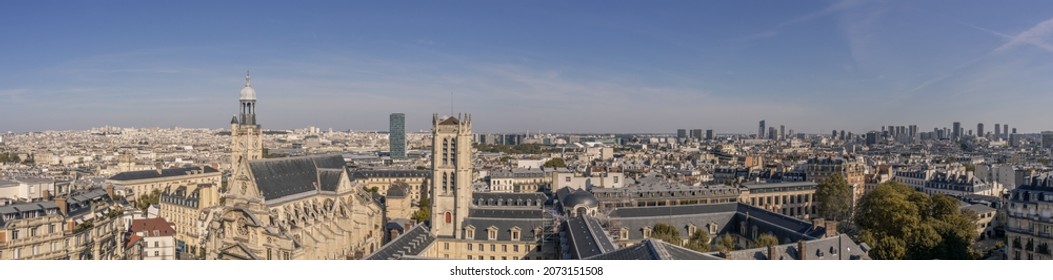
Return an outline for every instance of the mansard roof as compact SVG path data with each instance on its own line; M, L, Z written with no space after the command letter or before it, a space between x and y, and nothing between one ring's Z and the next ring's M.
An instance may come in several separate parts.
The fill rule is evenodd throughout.
M195 172L202 173L216 173L220 171L208 166L201 167L195 167L175 168L155 170L148 170L124 172L120 173L109 178L111 180L125 181L134 180L158 178L189 175Z

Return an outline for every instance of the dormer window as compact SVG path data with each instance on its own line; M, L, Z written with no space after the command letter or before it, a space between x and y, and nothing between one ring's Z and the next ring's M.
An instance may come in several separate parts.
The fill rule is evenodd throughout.
M652 233L652 228L650 227L645 227L642 229L643 233L643 238L650 238Z
M629 238L629 228L621 228L619 234L619 239L622 240L628 240Z
M497 240L498 232L498 228L494 227L495 226L491 226L487 229L488 233L488 240Z
M465 233L466 231L464 238L467 239L474 239L475 233L475 227L470 225L466 227L465 228ZM469 248L470 246L472 244L469 244Z
M520 236L521 230L519 227L513 227L510 231L511 240L514 241L518 241L520 240Z

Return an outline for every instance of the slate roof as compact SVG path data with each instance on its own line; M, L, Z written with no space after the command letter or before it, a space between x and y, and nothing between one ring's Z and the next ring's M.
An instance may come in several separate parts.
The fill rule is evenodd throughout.
M320 189L323 191L335 192L339 186L341 175L344 169L318 169L319 175Z
M415 256L420 254L432 243L437 239L430 234L430 228L426 225L422 223L417 225L383 246L375 252L364 259L369 260L394 260L403 258L405 256Z
M597 255L587 258L589 260L721 260L722 258L698 252L655 239L646 239L640 243L614 251L608 253Z
M182 176L188 175L193 172L206 173L217 173L220 171L208 166L201 167L171 168L170 169L152 170L132 171L120 173L109 178L109 180L124 181L159 178L167 177Z
M400 185L395 184L388 188L386 195L388 197L405 197L407 193L407 190L405 190L405 187Z
M377 177L380 178L421 178L419 177L427 178L431 176L431 171L425 170L349 170L349 176L351 180L366 179Z
M715 204L645 207L635 207L617 208L609 214L608 228L612 230L626 227L629 231L629 239L634 240L644 239L643 228L652 227L659 222L669 224L677 228L682 236L691 236L687 226L692 225L699 229L704 229L706 225L716 224L718 234L730 231L737 231L739 222L748 220L751 225L756 226L760 232L771 232L780 237L795 240L804 239L809 240L822 237L825 233L825 228L813 228L812 224L808 222L755 207L740 203L723 203Z
M543 193L538 192L526 193L504 193L482 192L473 192L472 197L472 202L475 206L484 207L539 207L549 198Z
M869 249L866 245L857 243L845 234L816 240L805 241L804 256L806 260L869 260L870 258L867 253ZM730 259L739 260L768 260L768 248L756 248L729 252ZM776 260L800 260L802 255L797 243L792 243L775 246Z
M255 160L248 162L257 187L267 201L291 195L323 189L324 183L332 183L333 177L333 172L320 170L325 169L342 169L345 165L342 155L318 155L314 156L306 156ZM323 173L327 173L324 180L321 178ZM335 189L332 184L326 188Z
M570 244L568 250L571 258L576 259L583 259L616 250L616 247L597 221L591 217L586 215L581 215L567 220L565 228L567 233L567 238Z
M475 230L474 240L489 240L487 229L492 226L497 229L497 240L504 241L511 241L511 229L517 227L520 229L520 240L527 240L532 237L532 231L536 228L540 227L544 228L547 222L553 219L542 209L470 209L469 216L465 218L464 227L473 226Z

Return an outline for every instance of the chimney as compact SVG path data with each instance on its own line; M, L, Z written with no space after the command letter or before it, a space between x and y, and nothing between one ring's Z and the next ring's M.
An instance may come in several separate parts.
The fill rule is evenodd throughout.
M55 196L54 201L60 212L65 217L68 213L68 209L67 198L63 196L61 197L56 197Z
M113 199L116 197L113 185L107 185L105 188L105 190L108 196L112 199Z
M776 255L776 246L774 245L769 245L767 248L768 255L768 260L777 260L778 258Z
M816 219L812 219L812 229L814 230L824 226L825 223L823 218L814 218Z
M807 260L807 254L806 241L804 240L799 240L797 246L799 260Z
M51 194L49 190L42 190L41 196L44 200L48 200L52 199Z
M825 237L832 237L838 235L837 231L838 223L837 221L828 221L827 220L825 230L826 228Z

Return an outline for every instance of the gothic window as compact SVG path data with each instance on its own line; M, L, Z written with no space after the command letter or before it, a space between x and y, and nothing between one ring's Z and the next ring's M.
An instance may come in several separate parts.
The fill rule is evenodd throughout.
M449 224L452 223L452 213L450 212L445 212L444 217L445 223Z
M444 192L447 192L448 190L448 184L447 173L444 172L443 174L442 183L442 188Z

